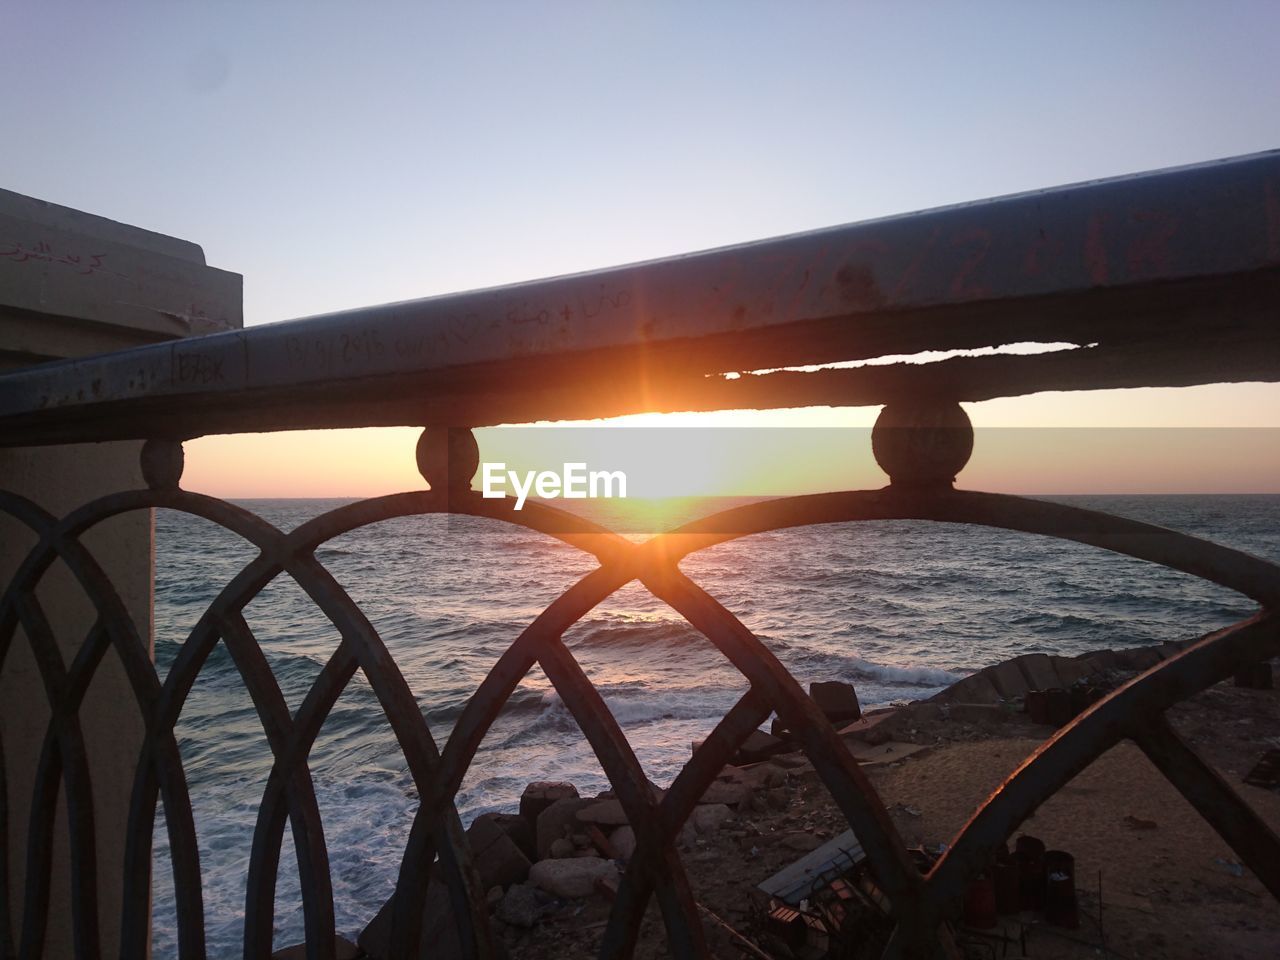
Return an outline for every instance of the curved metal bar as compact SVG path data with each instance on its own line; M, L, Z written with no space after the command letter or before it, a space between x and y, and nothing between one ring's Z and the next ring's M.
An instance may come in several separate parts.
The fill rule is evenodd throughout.
M79 536L85 529L106 517L138 507L168 506L194 513L233 528L264 550L269 546L265 536L279 531L224 503L176 491L137 491L108 497L82 508L59 523L60 542L69 534ZM533 510L524 517L515 517L512 504L485 500L476 495L468 505L476 515L510 520L523 526L547 532L602 557L610 557L631 544L613 534L587 522L574 519L566 524L567 515L545 508ZM408 506L432 508L442 499L428 494L401 495L375 503L367 502L333 512L347 516L317 518L288 539L326 539L337 534L333 522L355 526L367 523L380 514L394 514ZM170 729L190 687L188 683L172 684L175 678L189 677L191 682L208 652L198 656L202 644L185 644L179 658L187 662L175 664L162 695L158 698L156 714L161 729ZM136 842L128 844L134 853L126 861L140 861L137 838L144 832L149 837L154 815L136 816L139 806L154 809L155 779L140 769L135 779L135 802L144 794L150 803L135 804L131 812L130 834ZM229 513L249 523L227 523ZM278 539L274 545L286 556L294 552L286 546L281 549ZM145 753L154 753L153 738L149 736ZM460 825L455 828L455 844L461 836ZM182 846L173 843L175 856ZM186 687L173 697L175 688ZM166 811L171 806L166 796Z
M435 851L433 839L483 739L517 685L537 661L544 646L632 578L629 572L601 566L584 577L554 601L528 626L502 655L464 706L443 752L437 788L431 797L423 799L411 825L401 870L421 872L429 871Z
M163 695L159 700L158 718L150 717L152 729L168 730L168 737L147 737L139 764L153 763L170 774L157 779L142 773L135 777L135 788L126 843L125 915L122 954L129 957L145 940L149 918L149 849L153 825L156 785L164 791L179 900L180 944L184 956L203 956L203 934L192 935L190 928L203 926L203 911L199 904L198 848L184 780L179 788L172 783L172 771L181 772L181 761L172 738L172 728L195 676L217 637L215 633L207 644L195 643L183 646L183 667L170 676L189 679L180 695L166 705L177 708L166 711ZM176 491L130 491L100 499L69 515L53 530L60 553L69 537L77 537L100 520L132 509L165 506L198 515L229 528L265 551L278 544L283 534L246 511L214 499ZM99 607L104 608L103 595L115 601L117 622L128 617L111 590L94 590L91 583L99 572L80 558L67 558ZM144 667L126 654L139 649L125 640L121 646L140 704L144 696L138 688L148 679L159 685L149 662ZM300 816L295 822L295 830L315 829L311 818ZM299 858L314 858L307 850L309 844L298 843ZM304 877L315 872L300 862ZM332 923L327 948L332 951ZM271 922L268 916L266 925L269 938ZM332 914L331 897L327 913ZM194 902L189 892L196 891Z
M236 603L238 610L282 568L289 572L348 639L355 638L354 650L385 710L421 793L432 765L437 759L431 737L402 676L367 620L328 572L311 556L298 556L318 534L321 541L342 532L344 523L356 526L393 515L407 503L424 500L420 494L407 494L344 507L307 524L280 540L278 531L261 521L256 521L264 555L244 569L215 601L210 611ZM183 646L157 703L157 719L170 729L196 675L212 644L189 643ZM442 858L450 869L451 893L456 896L459 887L471 889L465 898L477 904L483 894L464 879L456 862L468 856L455 810L452 823L446 827L449 849L442 850ZM219 523L227 504L175 491L157 496L146 490L135 494L150 499L165 498L170 506L187 506L198 501L202 513ZM487 949L487 926L478 930L473 922L463 933L464 941L475 942L482 953ZM404 930L416 941L417 916L412 916ZM393 919L393 942L398 935ZM425 742L413 743L414 737L422 737Z
M286 702L263 653L242 615L238 613L219 618L217 626L256 708L276 764L291 772L287 788L289 818L292 822L302 896L308 960L333 960L335 953L335 917L329 863L320 813L306 757L290 754L295 732ZM270 956L273 944L272 920L277 866L274 855L255 846L250 858L250 875L246 890L244 951L246 958ZM269 869L254 871L254 862L270 860Z
M145 719L160 683L131 618L110 581L77 537L101 518L133 508L138 496L149 497L150 491L107 497L81 508L59 522L32 501L12 494L0 493L0 508L38 532L41 538L14 574L0 608L0 625L9 623L3 612L20 590L32 590L56 557L60 555L93 602L121 658L133 693ZM144 741L143 756L157 756L159 784L164 791L179 910L179 939L183 958L204 956L202 900L195 829L180 756L171 732L155 746L149 733ZM146 850L139 856L126 833L125 870L122 888L121 956L134 957L147 949L150 929L150 827L153 822L155 791L151 791L151 812L142 817L147 823ZM132 800L129 813L130 830L141 815ZM91 682L94 668L85 673L84 684ZM0 642L7 643L7 634L1 634Z
M32 806L29 812L22 923L18 956L22 958L40 958L43 954L44 940L48 921L54 829L56 812L54 807L47 804L41 807ZM33 789L56 797L58 779L60 775L60 759L46 755L58 751L59 743L57 739L45 743L33 779Z
M145 737L141 752L149 761L140 763L135 771L125 836L124 877L122 887L121 960L145 954L150 941L151 925L151 878L154 822L157 793L164 805L166 827L168 832L177 911L179 956L184 959L205 957L203 898L200 877L199 850L195 840L194 814L178 748L170 733Z
M667 791L658 806L659 842L637 847L619 886L606 929L600 956L601 960L628 957L633 953L643 916L665 860L675 853L669 849L677 833L708 788L744 741L768 716L772 709L766 699L752 687L730 710L698 748Z
M269 900L274 906L274 884L281 848L284 826L289 817L291 798L289 776L297 763L304 763L325 720L357 668L356 660L344 638L325 664L306 696L293 721L293 732L283 756L277 756L270 771L258 812L249 867L246 902L249 898L248 890L271 890ZM246 912L246 943L251 919Z
M106 609L106 622L110 625L147 724L134 781L125 841L125 875L123 885L121 956L126 959L145 949L150 937L150 885L155 806L158 792L164 805L177 905L179 950L182 958L201 958L205 955L203 899L194 814L180 752L173 732L178 710L165 717L163 689L125 608L91 558L73 556L66 559L100 610ZM133 509L174 506L173 501L189 497L179 492L143 490L113 495L92 503L68 516L60 525L60 553L67 554L87 529L104 519ZM217 500L192 496L194 509L188 511L212 520L220 514L227 522L222 523L249 539L249 534L274 529L243 510Z
M910 917L922 890L922 880L876 792L819 708L766 646L720 604L677 570L660 580L650 576L642 579L646 586L704 634L771 704L781 719L800 740L801 746L859 839L879 883L893 905L895 917L901 922Z
M890 487L879 490L856 491L781 498L736 507L675 528L646 543L645 548L660 549L676 560L702 549L753 534L806 525L854 521L916 519L979 525L1070 540L1156 563L1212 582L1243 594L1265 606L1280 606L1280 567L1254 556L1170 529L1090 510L1017 496L946 489L923 491Z
M0 839L0 898L0 956L7 960L14 960L14 951L12 922L10 914L10 899L8 841L9 832L8 787L5 756L3 746L3 737L0 737Z
M433 776L437 774L440 758L429 729L405 678L372 625L324 566L311 556L294 556L284 567L350 642L355 656L382 707L406 761L420 796L430 795ZM493 954L483 897L455 807L452 811L443 831L438 851L448 874L450 898L460 919L459 932L465 950L483 960ZM404 955L416 947L420 936L421 904L426 891L425 878L406 875L402 869L392 913L391 954Z
M51 872L51 848L57 798L57 784L63 773L61 760L60 741L63 730L58 718L67 714L74 716L78 710L88 686L88 681L109 645L109 636L98 620L80 648L66 679L63 703L51 710L33 782L31 821L28 832L29 854L27 865L28 876L37 876L36 886L48 895ZM47 904L40 915L31 940L33 956L41 952L47 920Z
M223 502L175 491L164 494L166 506L202 516L238 533L263 552L232 580L206 611L185 642L169 672L155 706L154 721L159 728L171 731L199 672L219 638L221 630L282 568L272 555L282 553L285 536L274 527L237 508L223 512ZM284 713L284 718L263 718L264 730L279 764L281 754L290 759L282 780L293 819L300 874L304 879L316 873L315 835L320 829L319 816L309 784L298 794L297 755L279 740L277 719L287 719L288 709L268 667L258 682L240 665L253 656L232 639L233 655L262 718L263 699L276 701ZM256 829L246 905L245 955L260 956L270 952L274 911L274 896L253 896L256 892L273 891L281 842L263 845L261 831ZM304 883L304 909L308 933L308 951L333 951L333 908L327 868L321 885L313 888ZM142 775L136 782L137 789L150 791L145 798L135 793L135 809L154 810L154 786ZM149 841L153 822L150 814L129 832L133 846ZM317 841L324 857L322 833ZM317 937L310 934L328 929Z
M309 550L349 529L410 512L426 512L451 507L456 512L504 520L557 537L601 557L613 557L630 542L596 525L546 507L518 513L510 501L485 500L477 495L447 498L427 492L391 496L341 507L298 528L288 536L295 544L286 554ZM416 942L422 899L425 895L429 864L410 853L416 849L432 853L437 849L420 830L411 830L410 841L402 866L392 921L392 944ZM299 713L298 724L307 728L303 736L308 748L346 680L335 686L331 681L354 670L354 651L346 650L347 663L340 648L318 679L329 684L327 694L307 698ZM418 785L423 802L414 825L432 823L432 834L444 828L450 838L450 845L462 851L457 870L471 870L462 860L470 857L452 801L456 786L448 794L449 815L445 824L432 815L423 820L422 810L437 810L438 804L425 802L431 794ZM485 913L479 902L481 895L473 876L463 899L456 883L449 888L459 914L477 919ZM261 811L272 812L279 801L280 783L269 781ZM286 568L322 608L316 593L286 563ZM472 936L487 936L487 925L474 923ZM442 860L448 867L456 854L440 849ZM353 603L350 609L363 618ZM317 569L329 576L317 562Z
M304 763L310 744L357 665L369 661L382 678L369 677L406 755L423 800L405 856L397 892L393 936L418 922L404 890L405 870L422 854L434 853L431 835L443 835L439 851L451 876L450 893L472 923L483 915L467 873L466 854L452 797L483 735L528 666L513 672L524 660L543 659L559 690L562 682L588 723L578 722L592 731L614 726L614 736L601 732L603 746L592 743L624 803L641 832L659 837L675 829L648 800L639 766L596 691L558 639L565 628L598 602L594 600L551 634L544 629L605 586L604 598L640 571L646 585L709 637L779 711L780 716L799 732L811 757L811 739L825 753L824 737L835 738L824 719L805 716L803 692L784 669L774 689L743 667L746 661L768 650L725 610L669 566L698 549L754 532L803 524L844 520L912 518L981 524L1075 540L1155 562L1211 580L1271 605L1280 597L1280 570L1264 561L1178 533L1093 512L1014 497L951 491L923 494L892 489L802 497L751 505L697 521L638 546L586 521L566 525L567 514L530 504L517 516L508 502L482 499L475 494L408 493L342 507L303 525L286 537L256 518L252 519L270 530L268 549L241 574L262 563L246 580L238 577L220 596L251 590L244 603L283 568L295 578L342 631L344 638L306 698L287 743L287 762L277 756L267 793L287 800L296 763ZM442 758L437 755L425 724L409 721L404 735L418 740L417 767L383 695L395 703L413 700L406 683L367 620L310 552L318 544L346 530L392 516L445 510L507 521L554 536L597 555L605 564L555 602L566 601L546 622L541 615L507 651L467 705ZM846 772L837 757L830 775L876 807L878 803L855 765ZM152 501L138 506L158 505L166 495L186 501L199 495L142 491L131 496ZM690 906L675 904L680 926L697 926L696 913L689 924ZM68 518L59 525L59 553L68 535L79 536ZM113 498L105 498L77 511L81 519ZM904 893L918 893L919 882L908 871ZM857 831L858 825L831 782L827 783ZM930 893L943 874L944 860L930 877ZM331 612L311 588L330 598L339 597ZM598 574L592 586L571 599L568 595ZM885 885L897 911L903 900ZM504 690L502 700L486 701L482 698ZM1229 654L1233 662L1248 654L1237 649ZM931 914L933 903L921 904L924 913ZM108 514L100 512L85 528ZM209 501L224 509L233 509L219 501ZM251 583L266 574L262 586ZM673 592L682 607L663 591ZM665 909L670 929L673 913ZM731 533L718 529L733 523ZM897 834L887 837L891 849Z
M20 594L33 588L34 584L53 561L54 555L45 549L51 533L57 523L56 518L29 499L0 490L0 511L13 517L36 534L38 541L10 579L0 600L0 669L3 668L17 624L16 603Z
M1142 718L1158 715L1173 704L1230 676L1239 664L1269 658L1280 652L1280 613L1263 613L1212 635L1173 658L1136 677L1085 712L1039 747L972 816L927 878L927 903L936 913L944 900L960 891L967 877L982 869L999 844L1045 800L1072 779L1104 751L1126 737L1143 735Z
M9 817L7 763L2 744L4 738L0 735L0 956L7 960L15 960L14 927L10 910L9 855ZM16 613L7 605L0 603L0 671L3 666L11 640L16 630Z
M8 801L6 767L0 754L0 843L0 950L5 960L16 959L14 933L24 937L23 929L31 927L33 923L41 924L39 941L43 941L43 925L47 916L50 877L48 871L40 873L40 865L51 863L53 809L46 805L33 805L29 812L28 837L25 869L24 914L29 915L34 911L35 918L29 922L25 917L16 931L11 917L8 884ZM18 627L16 596L18 592L15 582L11 581L0 604L0 669L2 669ZM33 791L56 792L58 773L42 753L57 748L56 739L46 737L33 782ZM39 526L40 518L33 515L34 524ZM37 509L29 501L19 501Z
M49 789L60 774L63 779L70 846L73 931L76 955L79 960L95 960L100 954L97 890L97 866L93 796L87 756L77 713L69 703L66 672L54 634L38 600L30 592L17 596L17 615L29 642L44 685L57 745L56 750L42 750L40 762L50 765L46 771L37 770L32 805L33 832L29 841L29 868L34 866L42 875L47 898L51 837L37 839L39 809L48 809L50 818L42 826L51 831L56 798ZM45 902L37 920L29 911L24 919L22 955L35 958L42 954L48 907Z
M1167 529L1086 510L1018 497L947 490L925 491L887 489L883 490L789 498L745 506L688 524L664 536L667 554L680 556L740 536L786 526L843 520L888 519L927 519L937 521L971 523L1068 539L1157 563L1233 589L1269 607L1280 601L1280 568L1258 558ZM928 899L936 904L934 883L943 884L952 894L962 878L952 876L938 865L931 880ZM931 921L898 932L914 943L930 927ZM955 865L962 851L953 846L948 856ZM1041 762L1034 756L1028 763L1028 769ZM1008 823L1002 841L1015 826ZM1163 664L1155 672L1171 668L1171 664ZM970 863L969 869L980 869L980 863ZM904 937L894 936L901 947Z
M280 548L284 537L278 530L253 515L220 501L178 491L133 491L101 499L69 516L60 526L78 535L94 523L114 514L141 507L167 506L205 517L235 531L265 552ZM207 627L207 620L202 620L208 638L204 641L185 644L157 702L153 725L168 731L171 740L173 725L195 677L217 638ZM136 865L146 852L138 848L144 844L149 849L154 813L138 813L139 809L154 810L155 780L141 771L135 778L135 793L131 811L126 860ZM135 870L126 879L126 886L132 886L133 895L126 902L135 906L131 916L137 918L147 893L133 880L150 874ZM194 844L183 844L175 836L171 841L176 871L185 850L190 847L192 857L199 856ZM298 843L300 869L305 877L314 871L307 865L315 859L308 849L309 843ZM294 819L296 832L312 830L319 824L299 809L300 816ZM181 806L188 808L184 818L181 809L165 819L171 824L190 819L190 801L184 797ZM156 757L155 762L163 764L164 758L155 754L153 738L149 737L140 764L145 764L147 755ZM328 937L309 938L309 942L328 942L327 950L332 950L332 921ZM319 918L332 913L331 897L328 908L313 909L311 913ZM125 927L135 931L135 937L141 938L140 924L136 920ZM255 594L269 581L270 577L258 583L250 595ZM166 812L177 805L166 795ZM183 911L180 900L180 928L184 914L189 917L192 911ZM265 925L270 936L270 916ZM202 945L193 955L202 955ZM175 884L181 892L183 885L179 882ZM199 860L192 860L197 871ZM195 887L199 887L198 872ZM129 949L127 942L121 949ZM184 945L184 957L188 948Z
M1139 746L1159 770L1195 808L1260 880L1276 900L1280 902L1280 837L1231 786L1218 772L1211 767L1172 729L1164 718L1157 718L1144 724L1134 738Z
M636 835L638 849L644 845L661 861L661 869L652 875L668 934L668 947L676 958L702 958L707 956L699 916L680 860L668 836L663 836L647 779L625 736L597 690L557 636L547 643L540 659L541 665L588 740L608 777Z
M751 686L696 750L666 792L658 808L664 834L674 837L705 793L744 742L769 716L773 709L767 698Z
M166 818L171 833L189 830L190 844L175 835L171 842L175 872L187 873L187 882L175 876L175 884L179 897L179 941L183 956L203 956L202 909L198 904L198 850L195 843L195 827L183 777L181 796L169 796L164 771L180 770L180 759L175 748L170 751L164 741L173 739L173 725L199 670L217 636L208 644L184 644L178 659L158 696L144 698L140 688L150 679L152 685L160 685L149 662L144 670L122 645L122 655L140 704L154 699L155 709L150 720L150 730L168 731L168 736L148 735L143 747L140 771L136 773L125 855L128 873L125 883L125 916L122 954L128 956L131 949L145 943L146 932L140 919L147 911L150 864L143 870L141 861L149 859L157 786L164 795ZM315 581L317 571L321 571L319 589L344 594L335 581L323 584L328 573L316 562L309 572L297 572L298 563L289 559L340 532L412 509L439 509L446 505L445 498L429 493L402 494L341 508L302 527L284 539L275 528L249 513L221 501L175 490L138 490L99 499L79 509L54 526L54 542L59 553L83 550L74 539L96 523L133 508L170 507L205 517L237 532L268 553L277 554L261 565L271 572L257 584L243 584L256 577L238 577L239 584L228 585L223 595L238 593L234 586L250 588L244 602L262 588L283 566L324 609L324 604L305 580ZM515 522L553 535L602 556L612 554L616 542L627 543L599 527L547 508L536 508L525 517L517 517ZM450 850L442 850L443 858L451 868L451 876L461 879L456 862L459 851L465 859L461 826L454 811L451 824L444 828ZM475 496L470 505L477 516L510 518L516 513L512 503L485 499ZM398 669L383 648L379 662L362 663L386 709L387 681L379 682L377 675L388 667L398 676ZM402 738L405 730L396 732L421 792L428 768L408 750ZM72 565L81 581L105 580L92 562L84 563L81 556ZM451 884L451 893L456 893L458 886L471 888L465 899L472 902L470 913L473 919L480 899L472 876L470 883ZM51 550L37 548L45 562L30 558L36 580L51 561ZM392 699L413 701L402 676L398 681L404 690L392 693ZM339 618L347 617L348 623L363 618L353 603ZM463 940L488 937L488 928L463 932ZM141 768L152 763L162 770L159 778ZM196 903L182 897L184 892L195 891ZM19 506L30 508L38 514L41 508L23 501ZM430 740L430 732L417 714L426 739ZM196 927L195 937L184 935L187 927ZM123 608L112 590L107 600L114 599L123 614ZM370 636L357 624L355 636ZM104 608L100 596L95 595L95 602ZM346 672L341 667L329 675ZM409 928L416 927L416 920L411 920ZM395 728L397 719L388 716ZM402 710L403 716L410 716L409 710ZM432 744L428 754L436 753ZM195 882L188 878L194 872Z
M397 517L443 513L465 515L502 521L550 536L596 557L603 562L615 562L634 545L625 538L575 514L529 501L518 511L512 498L485 498L476 491L444 491L439 493L427 490L388 495L340 506L301 525L288 535L291 550L309 552L328 540L357 528Z
M301 526L281 542L279 531L253 515L218 500L187 492L140 490L110 496L87 505L66 518L60 526L79 535L91 525L117 513L144 507L166 507L192 513L230 528L264 551L263 563L250 573L247 569L221 593L219 600L245 592L241 607L282 569L290 565L284 559L300 550L308 550L348 530L410 511L429 511L447 505L444 498L427 492L395 495L345 506ZM508 520L552 535L602 556L610 556L625 540L596 525L542 506L520 518L511 502L486 500L477 495L467 499L477 515ZM207 643L184 643L155 706L158 726L171 730L192 683L217 637ZM139 770L135 783L125 861L136 864L129 878L150 877L138 868L140 860L149 859L150 836L154 821L155 785L153 778ZM329 708L311 714L315 730L306 741L309 748ZM327 675L328 679L354 671L354 659L349 667L339 662ZM341 691L341 684L330 696L311 700L313 708L327 699L330 707ZM130 903L142 904L144 891L135 891ZM176 856L187 846L170 841ZM279 838L273 843L278 861ZM452 831L461 837L460 825ZM171 831L174 818L167 816ZM203 947L192 956L202 955Z

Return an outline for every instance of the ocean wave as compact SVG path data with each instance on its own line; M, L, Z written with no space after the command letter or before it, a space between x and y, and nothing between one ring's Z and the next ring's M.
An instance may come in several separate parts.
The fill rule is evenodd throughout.
M968 671L958 671L924 665L896 665L882 664L855 657L849 659L855 678L872 680L889 685L931 688L941 686L948 686L967 675Z
M651 619L595 618L581 622L566 635L566 642L571 648L576 646L599 647L630 646L657 647L686 644L691 641L705 642L703 635L684 620L655 618Z
M637 682L626 684L605 684L597 688L614 718L623 728L632 728L663 721L718 720L740 695L741 691L692 688L682 690L656 689L647 683ZM571 711L554 687L541 692L537 714L506 737L501 746L510 746L553 731L563 732L578 729L578 724Z
M1073 628L1093 628L1101 623L1098 619L1067 613L1033 612L1011 619L1010 624L1016 626L1045 627L1056 629Z

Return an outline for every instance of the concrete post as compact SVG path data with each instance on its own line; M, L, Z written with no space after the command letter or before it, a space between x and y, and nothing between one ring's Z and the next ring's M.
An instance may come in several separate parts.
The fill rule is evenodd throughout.
M164 340L242 327L241 277L207 267L199 246L0 190L0 371ZM118 956L124 833L132 781L144 725L119 657L112 651L104 657L79 714L88 755L94 799L100 936L103 956ZM27 639L20 628L0 669L0 744L3 754L7 822L4 841L11 929L0 953L19 942L25 892L25 862L34 774L50 714L42 680ZM143 486L138 460L140 442L0 449L0 488L27 497L58 517L103 494ZM149 512L111 519L86 535L83 541L112 579L149 650L152 641L153 519ZM61 561L45 577L36 593L57 639L63 663L69 667L95 620L95 609ZM43 956L60 960L74 956L66 805L59 798L51 903ZM0 585L5 586L37 539L33 532L6 515L0 517Z

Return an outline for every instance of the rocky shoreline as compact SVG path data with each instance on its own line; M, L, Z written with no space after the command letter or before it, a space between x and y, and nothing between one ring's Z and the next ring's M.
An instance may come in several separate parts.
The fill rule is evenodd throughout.
M1103 948L1118 956L1272 958L1280 945L1280 908L1226 846L1129 744L1120 745L1093 765L1024 824L1076 853L1077 878L1097 876L1102 894L1077 879L1083 915L1081 930L1054 931L1034 917L1018 919L1024 946L1028 928L1037 934L1035 956L1096 956ZM1076 658L1029 654L982 670L929 699L861 713L851 686L815 683L811 693L867 773L908 845L926 848L948 841L971 811L1048 733L1107 691L1186 646L1102 651ZM768 916L771 902L757 884L844 831L846 825L808 760L776 721L771 733L756 732L706 792L681 831L677 844L701 911L709 949L721 960L745 955L776 960L825 955L787 940ZM523 791L518 813L481 815L466 832L481 880L487 891L495 939L512 957L555 960L596 954L622 870L635 851L635 834L611 792L583 798L571 783L534 782ZM1226 682L1169 711L1171 722L1235 784L1280 731L1280 698L1274 690L1249 690ZM432 880L423 919L424 958L462 956L443 884ZM386 906L342 956L380 958L387 956L389 910ZM666 957L664 926L652 906L640 932L636 957ZM1273 827L1280 825L1280 796L1271 791L1237 787ZM1171 841L1152 867L1165 884L1145 881L1137 868L1156 840ZM1181 837L1161 833L1175 819L1184 822Z

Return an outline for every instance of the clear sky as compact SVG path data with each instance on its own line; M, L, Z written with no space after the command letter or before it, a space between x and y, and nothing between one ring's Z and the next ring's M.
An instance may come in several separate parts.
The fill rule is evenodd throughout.
M38 3L0 1L0 186L198 242L212 265L243 273L248 324L582 270L1029 189L1280 147L1280 5L1274 2L870 3L357 3ZM205 439L188 444L188 485L221 494L365 494L414 484L411 431L298 437ZM1042 397L974 405L970 415L980 425L1280 425L1280 389L1248 386ZM831 423L830 412L787 413L785 424ZM1037 484L1011 473L993 484L1014 488ZM840 421L863 424L874 411L858 411Z

